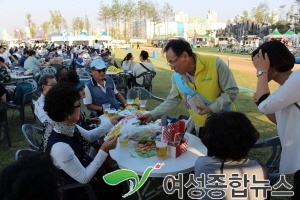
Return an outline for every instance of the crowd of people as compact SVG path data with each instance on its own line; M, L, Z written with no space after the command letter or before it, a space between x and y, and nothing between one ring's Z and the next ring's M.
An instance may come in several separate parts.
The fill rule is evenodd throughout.
M64 179L65 183L90 183L98 199L104 198L121 199L123 192L122 186L118 185L111 187L104 183L101 177L105 174L114 170L107 161L109 151L117 146L117 136L104 141L103 136L124 117L118 116L105 120L101 117L103 113L103 104L108 103L115 109L125 108L127 104L126 100L117 89L113 79L106 75L107 65L103 59L91 59L90 65L91 79L87 81L81 80L74 69L62 73L59 77L47 74L41 77L39 83L42 92L40 97L35 103L35 114L45 129L41 146L41 151L45 154L50 156L60 176ZM248 159L248 152L259 138L259 132L244 114L236 111L234 103L239 91L237 84L232 73L224 61L217 56L196 54L192 49L189 43L184 40L170 40L163 49L169 66L174 72L171 78L172 86L169 94L165 101L153 110L138 117L141 123L148 123L161 117L177 107L182 100L196 127L196 134L202 141L208 151L207 155L199 157L195 164L194 175L200 178L201 174L223 174L228 175L235 173L241 176L246 173L252 184L250 176L255 174L258 180L268 180L267 168L256 161ZM294 174L294 199L299 199L300 183L300 162L298 141L300 136L296 133L300 128L296 120L300 118L300 94L295 92L299 81L299 71L292 71L295 61L294 57L283 43L276 41L269 41L258 47L252 54L253 65L257 70L257 88L253 99L261 112L265 114L276 125L282 146L281 160L279 173L286 174ZM142 50L139 57L139 62L135 62L132 53L128 53L120 65L124 71L130 71L134 77L144 72L150 71L157 72L156 68L149 59L149 55L147 51ZM4 183L13 181L17 182L18 177L8 181L6 171L15 170L17 163L6 168L0 175L0 197L8 198L11 194L4 189L8 188ZM82 64L85 48L75 49L71 47L68 55ZM79 189L71 192L62 192L66 199L72 199L81 197L82 193ZM272 80L282 85L271 95L268 84ZM81 100L90 112L90 117L87 117L80 104ZM95 41L95 53L110 54L101 50ZM54 57L60 52L59 48L48 54ZM226 190L226 199L230 199L231 191ZM0 58L0 65L6 64L5 58ZM250 193L246 199L253 199L255 194ZM28 56L36 57L29 51ZM3 68L7 73L10 68ZM94 152L86 151L87 147ZM53 190L53 194L57 194L57 190Z

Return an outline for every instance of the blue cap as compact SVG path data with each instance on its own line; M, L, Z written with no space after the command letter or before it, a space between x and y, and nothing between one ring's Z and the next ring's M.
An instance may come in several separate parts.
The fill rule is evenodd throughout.
M95 68L99 70L106 68L108 67L106 66L104 61L100 59L95 59L97 60L93 60L90 64L91 68Z

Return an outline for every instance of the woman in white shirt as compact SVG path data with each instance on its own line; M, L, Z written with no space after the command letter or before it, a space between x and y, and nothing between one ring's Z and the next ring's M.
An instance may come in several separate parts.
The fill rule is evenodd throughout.
M91 184L98 199L121 199L122 193L122 187L119 185L112 187L104 183L102 178L103 174L99 169L102 167L104 162L108 155L109 150L114 149L117 143L117 139L116 137L109 139L102 144L94 143L93 148L100 148L94 158L89 157L86 152L86 147L90 147L93 142L106 133L122 118L120 117L116 117L110 120L108 119L102 122L98 128L88 131L75 124L79 120L80 112L80 101L81 97L77 89L72 83L61 82L53 86L46 95L44 109L48 114L50 121L46 128L45 134L44 135L42 148L45 153L49 153L52 157L54 163L58 169L60 169L61 175L65 180L66 183L78 182ZM67 194L69 199L82 199L80 191L76 190ZM70 198L71 194L74 198Z
M254 102L258 105L258 109L268 117L270 121L276 124L282 147L279 172L281 174L294 174L294 193L293 200L300 199L300 136L299 132L300 128L300 93L298 92L300 84L300 70L292 71L295 63L295 59L293 55L285 45L279 41L270 41L263 44L254 51L252 53L253 64L257 70L257 88L254 97ZM268 83L272 80L280 84L279 88L271 94Z
M134 58L132 54L133 53L128 53L125 57L121 63L122 69L125 71L132 70L133 66L135 65Z

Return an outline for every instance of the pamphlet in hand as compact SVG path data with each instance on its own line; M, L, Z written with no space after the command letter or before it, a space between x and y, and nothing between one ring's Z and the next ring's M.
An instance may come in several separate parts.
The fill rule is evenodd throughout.
M192 110L194 113L198 114L201 110L195 106L203 106L207 105L205 103L197 93L196 92L193 96L187 95L186 96L185 100L186 100L185 104L187 108Z

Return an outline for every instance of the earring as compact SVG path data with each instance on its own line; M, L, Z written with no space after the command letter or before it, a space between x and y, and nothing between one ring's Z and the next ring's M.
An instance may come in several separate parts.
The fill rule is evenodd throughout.
M70 119L70 116L67 118Z

